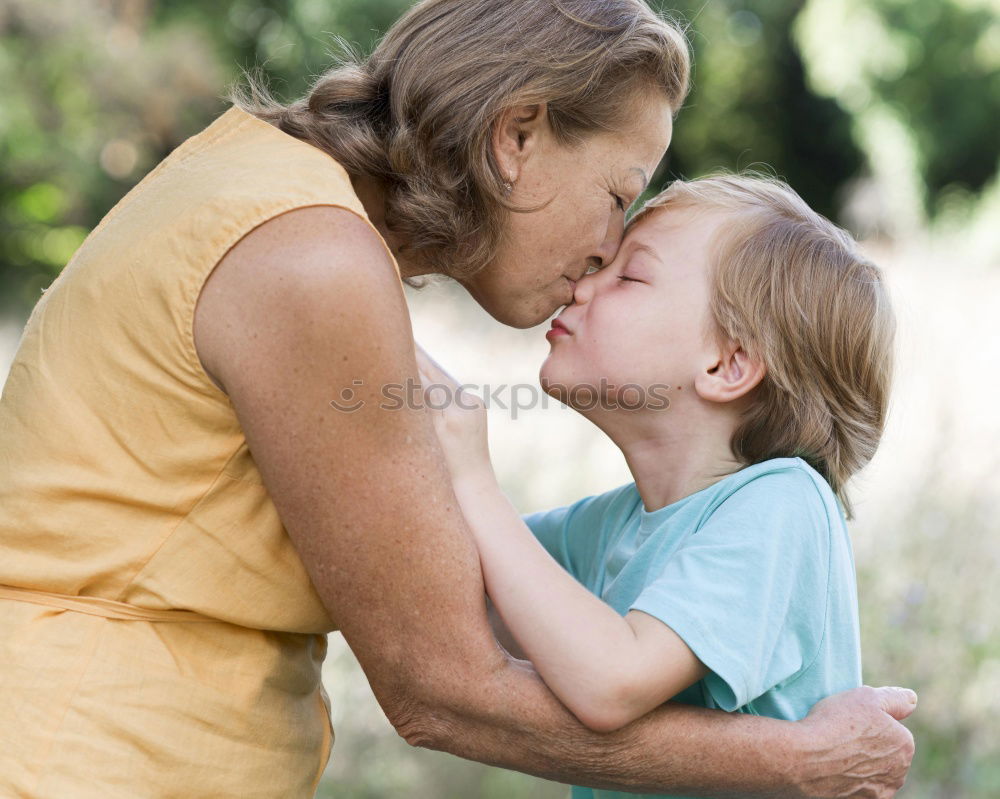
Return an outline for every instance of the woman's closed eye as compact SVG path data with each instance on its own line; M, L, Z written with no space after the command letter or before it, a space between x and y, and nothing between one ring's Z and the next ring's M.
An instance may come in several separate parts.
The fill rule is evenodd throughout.
M613 194L614 199L617 206L623 213L627 210L627 206L624 199L619 195Z

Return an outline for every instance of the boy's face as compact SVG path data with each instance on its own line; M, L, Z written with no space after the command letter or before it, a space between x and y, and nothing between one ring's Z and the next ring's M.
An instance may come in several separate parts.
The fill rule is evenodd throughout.
M634 407L642 391L647 399L669 395L671 403L689 393L694 399L694 377L718 361L718 346L709 334L710 265L711 247L729 215L713 209L663 208L653 210L628 230L615 260L602 269L583 277L575 286L574 301L557 317L569 333L548 332L551 350L539 373L545 391L579 409L589 400L586 392L575 398L561 387L594 386L599 397L618 400L623 407ZM602 391L602 380L608 386L638 386L618 394L614 388ZM654 391L652 387L666 385L671 388Z

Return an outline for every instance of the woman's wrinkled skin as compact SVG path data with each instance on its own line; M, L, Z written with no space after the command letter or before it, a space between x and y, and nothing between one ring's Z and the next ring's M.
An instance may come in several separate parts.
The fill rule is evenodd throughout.
M623 236L626 209L640 196L669 145L672 133L672 109L662 97L637 105L630 133L600 133L571 148L556 142L545 119L545 106L517 109L507 115L493 137L498 163L514 185L511 202L529 209L544 204L537 212L511 214L507 243L493 264L462 284L482 307L498 321L516 327L532 327L549 317L559 307L572 302L574 285L591 268L606 265L614 259Z
M390 411L380 407L381 387L420 382L405 295L383 246L363 220L341 208L317 206L285 213L251 231L220 262L201 291L195 315L195 345L207 375L227 393L267 489L318 593L348 642L389 721L409 743L560 781L628 791L756 797L889 799L903 783L913 752L912 735L892 718L905 718L914 706L900 689L858 689L819 702L802 723L730 714L668 703L614 734L586 730L551 694L528 663L513 659L498 646L488 623L478 556L458 506L430 417L421 407ZM649 101L623 124L624 132L596 134L571 147L559 143L548 126L545 106L519 107L506 113L494 133L494 156L513 184L512 202L542 209L512 215L506 243L490 266L463 284L492 317L515 328L536 325L573 300L574 285L589 268L610 264L620 245L626 208L638 197L670 142L671 110L665 101ZM370 180L352 176L366 213L395 253L403 276L420 274L385 226L382 190ZM332 409L329 401L350 386L361 409L349 414Z
M518 208L535 210L511 213L505 245L490 265L461 284L496 321L524 329L538 324L572 301L575 284L587 271L612 262L622 241L626 211L640 196L668 148L672 134L672 109L664 97L634 103L635 116L627 131L599 133L567 146L558 141L549 125L545 105L517 107L506 112L495 127L492 147L498 165L513 186L509 201ZM406 252L385 225L379 188L369 180L355 178L355 187L375 226L392 247L404 277L423 273L406 259Z

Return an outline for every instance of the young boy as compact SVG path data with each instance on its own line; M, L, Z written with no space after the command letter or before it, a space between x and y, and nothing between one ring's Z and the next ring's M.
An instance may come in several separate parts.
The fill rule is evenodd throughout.
M492 473L486 442L485 414L462 402L434 415L459 501L480 549L486 589L502 620L497 637L525 653L550 688L583 723L597 731L617 730L667 700L789 719L800 719L817 700L862 683L853 553L843 517L851 513L844 483L872 457L883 428L889 389L894 321L879 270L862 256L848 235L815 213L784 183L760 177L724 176L674 184L636 215L614 262L578 281L574 299L548 331L552 349L540 372L542 388L602 428L622 450L635 481L560 509L520 516L501 492ZM425 383L449 379L423 354L419 355ZM620 796L607 791L574 788L573 798Z

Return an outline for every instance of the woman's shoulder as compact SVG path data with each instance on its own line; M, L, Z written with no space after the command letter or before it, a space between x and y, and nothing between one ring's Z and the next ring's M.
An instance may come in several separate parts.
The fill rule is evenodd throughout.
M329 154L234 106L199 132L186 139L165 158L107 214L99 227L114 227L116 241L128 240L138 243L153 243L163 236L184 240L183 255L193 261L217 260L244 234L271 218L292 209L314 205L328 205L344 208L367 220L365 210L345 169Z
M252 307L271 316L288 315L287 324L300 324L312 312L336 316L338 298L347 284L362 286L365 293L392 295L394 304L404 307L399 267L378 231L372 225L346 171L331 156L235 106L182 146L178 167L168 171L158 195L190 197L190 206L181 212L175 232L187 242L197 241L204 250L187 282L184 329L191 331L191 348L199 362L192 365L223 391L225 364L232 360L233 351L249 345L223 334L226 329L245 329L249 320L239 317L241 307Z
M228 175L225 185L240 187L246 185L253 190L257 187L267 185L270 191L305 200L333 198L365 217L363 206L354 191L350 177L342 165L332 156L314 145L288 134L271 124L234 105L218 118L219 131L215 136L207 135L200 151L201 167L211 172L216 165Z
M253 319L265 315L271 319L280 318L289 326L336 326L341 318L347 321L345 302L355 303L362 295L370 308L391 308L393 313L369 330L343 330L344 335L367 336L376 350L384 330L408 325L408 317L397 264L380 236L365 218L348 209L323 205L298 208L271 218L251 231L226 253L204 283L194 313L194 343L201 363L215 384L226 382L222 375L234 360L235 350L243 351L258 344L243 335L253 328Z

